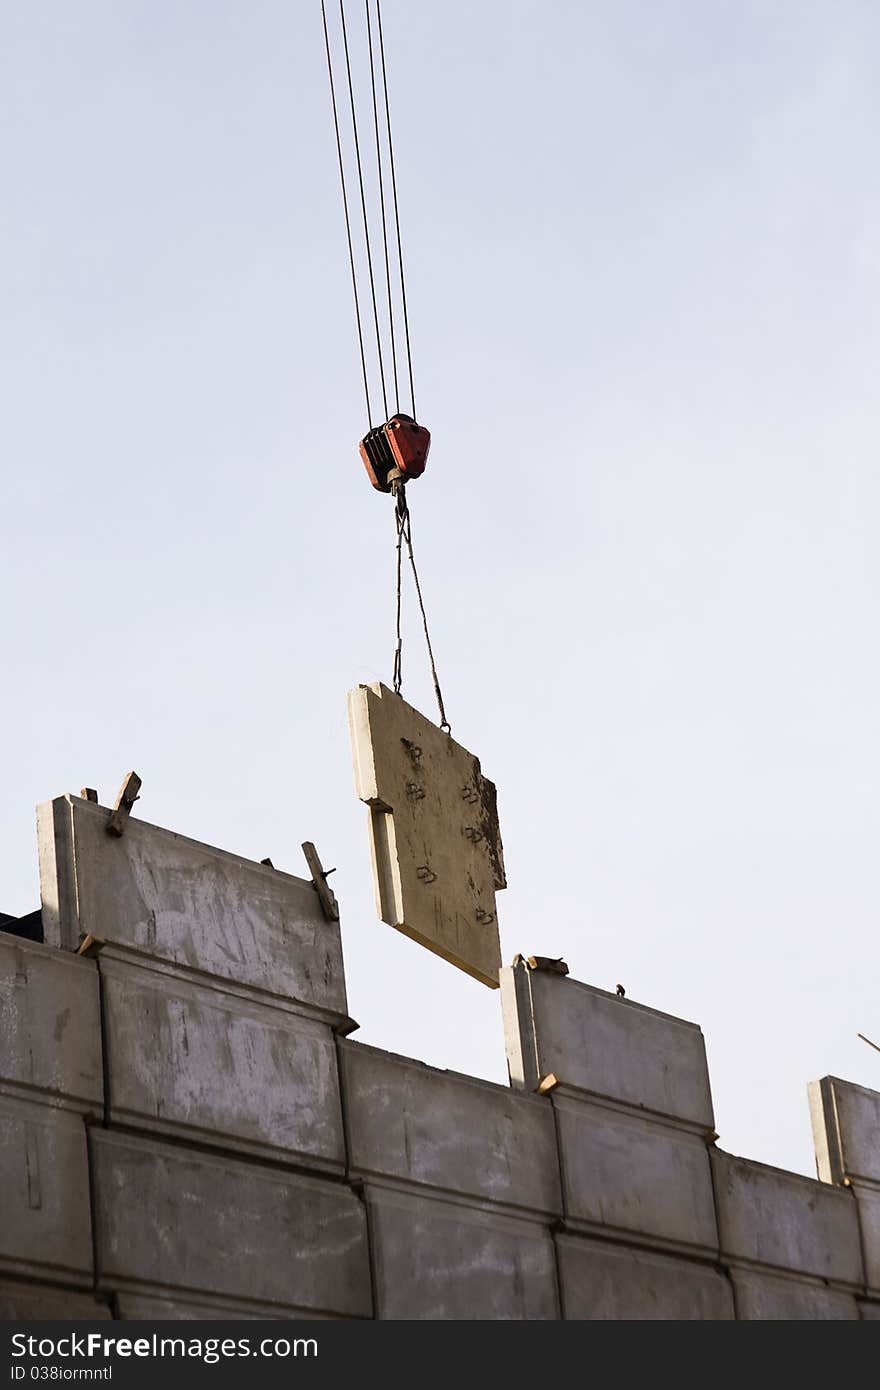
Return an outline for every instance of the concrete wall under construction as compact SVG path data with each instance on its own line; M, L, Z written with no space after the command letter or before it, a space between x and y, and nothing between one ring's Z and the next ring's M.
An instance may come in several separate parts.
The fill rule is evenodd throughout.
M5 1205L0 1230L0 1315L6 1318L757 1319L880 1318L880 1094L830 1077L810 1087L819 1182L732 1156L718 1149L703 1037L698 1027L520 960L503 972L502 1001L511 1087L439 1070L351 1041L338 922L325 919L313 884L132 819L118 838L105 833L108 810L68 795L38 812L44 944L0 932L0 1175Z

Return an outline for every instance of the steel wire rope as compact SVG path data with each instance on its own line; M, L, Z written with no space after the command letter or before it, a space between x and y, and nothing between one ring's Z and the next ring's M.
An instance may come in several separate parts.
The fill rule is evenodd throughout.
M396 548L396 642L393 666L393 687L396 694L400 695L403 680L402 667L402 550L403 534L401 522L400 504L398 498L398 504L395 509L395 516L397 533Z
M355 151L363 218L366 253L376 334L376 341L385 418L388 419L388 406L380 328L370 241L367 209L363 178L363 173L358 134L349 49L344 11L344 0L339 0L341 23L352 120L353 139Z
M353 246L337 106L325 2L321 0L321 6L333 115L348 248L355 307L356 319L368 419L368 428L372 428L372 416L361 314L360 310L356 268Z
M451 734L451 726L447 718L431 641L426 611L413 550L410 515L404 485L397 483L395 516L397 529L397 641L394 664L394 692L400 694L402 682L401 588L401 562L402 542L406 544L408 557L412 571L421 614L423 627L428 653L434 690L440 714L440 727Z
M388 142L389 158L401 289L401 298L413 418L417 419L414 388L409 323L405 282L397 187L390 116L390 110L380 0L376 0L376 11Z
M370 0L365 0L365 4L370 70L370 76L376 145L377 167L386 281L392 364L395 400L395 411L399 412L400 402L391 279L383 170L376 88Z

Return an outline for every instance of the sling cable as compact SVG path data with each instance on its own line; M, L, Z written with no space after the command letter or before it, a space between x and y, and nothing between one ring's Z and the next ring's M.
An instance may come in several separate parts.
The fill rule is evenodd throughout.
M430 443L430 431L417 423L410 334L391 123L386 60L380 0L365 0L364 15L373 129L367 139L375 138L375 159L381 232L380 258L384 269L384 304L380 315L379 299L383 297L380 266L376 273L364 180L364 172L344 0L339 0L339 32L336 40L337 64L340 44L344 62L345 88L351 123L352 147L362 222L362 248L370 289L363 314L356 267L355 238L360 242L360 230L354 232L350 208L331 39L325 0L321 0L321 7L329 83L368 426L359 451L373 488L395 499L396 547L396 640L393 670L394 693L400 694L402 683L402 636L401 631L402 553L405 544L418 599L442 729L450 732L433 653L421 587L413 553L410 511L406 496L406 484L424 474ZM384 422L375 425L364 335L370 333L370 309L375 337L377 371ZM398 352L402 327L411 414L402 412ZM396 258L389 246L389 201L392 213ZM393 389L394 413L389 413L389 382Z

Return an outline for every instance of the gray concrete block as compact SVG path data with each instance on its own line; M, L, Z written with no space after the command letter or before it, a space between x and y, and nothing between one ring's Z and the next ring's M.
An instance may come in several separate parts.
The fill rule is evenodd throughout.
M99 992L95 963L42 945L0 933L0 1083L49 1093L85 1110L100 1111L103 1096Z
M92 1253L88 1165L85 1125L81 1116L68 1108L46 1105L17 1095L1 1094L0 1099L0 1190L3 1194L3 1208L0 1223L0 1270L12 1274L44 1279L48 1276L73 1283L91 1281Z
M142 1136L96 1131L93 1146L98 1260L100 1288L121 1289L126 1285L162 1285L177 1295L190 1291L351 1316L370 1316L371 1298L364 1204L343 1184L167 1144Z
M809 1095L818 1173L821 1181L838 1184L846 1178L859 1178L880 1183L880 1092L832 1077L826 1077L809 1085Z
M352 1172L362 1175L385 1175L448 1191L548 1213L561 1212L559 1171L553 1114L548 1101L424 1065L350 1041L340 1045Z
M851 1190L856 1199L860 1225L865 1272L865 1282L869 1290L880 1293L880 1187L864 1183L852 1181Z
M733 1296L729 1281L713 1267L683 1259L587 1239L583 1237L560 1234L557 1239L564 1316L568 1320L730 1320L734 1318Z
M735 1290L737 1317L741 1320L851 1320L859 1317L855 1296L851 1294L792 1277L785 1277L734 1268L730 1271Z
M0 1279L0 1321L89 1321L108 1320L112 1317L109 1307L88 1293L55 1286Z
M106 834L107 809L67 795L38 808L38 835L45 941L74 951L86 935L306 1003L340 1021L348 1018L339 925L326 921L311 883L132 818L120 838Z
M801 1176L731 1156L715 1149L711 1156L723 1254L751 1261L854 1285L863 1283L862 1265L856 1204L851 1193Z
M380 1319L415 1320L542 1320L559 1318L553 1241L546 1226L501 1214L495 1210L437 1200L426 1195L394 1191L372 1184L367 1187L378 1312Z
M295 1308L280 1308L276 1305L205 1297L184 1297L162 1293L146 1293L125 1291L116 1298L118 1317L123 1320L171 1321L176 1320L260 1320L325 1320L332 1316Z
M863 1320L880 1320L880 1301L863 1300L859 1300L858 1304L859 1312L859 1317Z
M108 946L99 955L104 1001L110 1121L267 1156L343 1171L345 1151L334 1035L327 1023L301 1015L284 1001L193 975L164 963L118 955Z
M709 1162L705 1143L699 1136L629 1112L554 1094L553 1103L557 1111L567 1221L635 1233L677 1246L692 1246L710 1253L717 1251L718 1243Z
M530 970L522 963L501 970L505 1037L512 1085L534 1091L544 1077L553 1074L564 1085L684 1122L705 1131L713 1131L714 1122L704 1039L698 1026L557 974Z

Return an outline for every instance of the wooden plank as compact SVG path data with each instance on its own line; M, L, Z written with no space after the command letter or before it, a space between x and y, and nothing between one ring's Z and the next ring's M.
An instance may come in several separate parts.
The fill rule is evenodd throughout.
M109 817L106 826L107 832L116 836L121 836L124 832L131 811L137 799L142 782L139 776L133 771L127 774L124 780L115 804L114 808Z
M302 847L309 869L325 915L329 921L338 921L340 916L338 903L334 894L327 882L327 874L324 870L314 844L310 842L303 842Z

